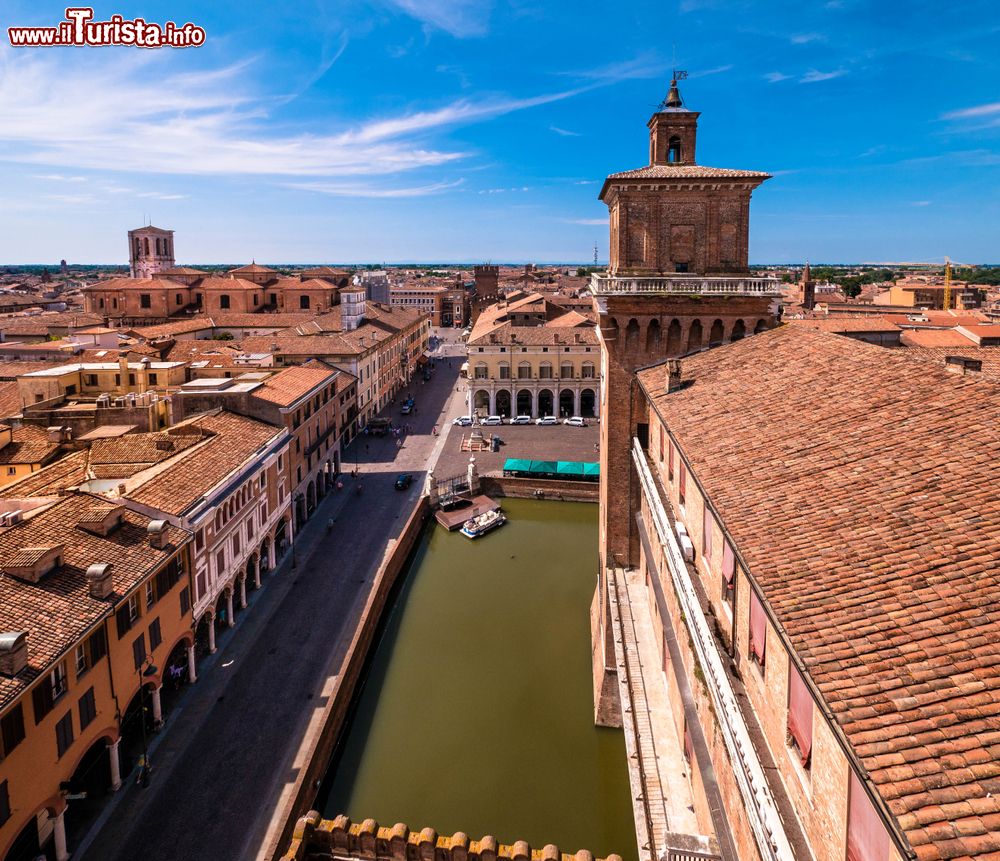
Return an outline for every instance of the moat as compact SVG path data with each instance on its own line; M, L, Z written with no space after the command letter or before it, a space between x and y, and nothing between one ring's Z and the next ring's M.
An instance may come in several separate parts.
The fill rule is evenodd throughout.
M424 532L402 586L389 612L354 714L316 804L327 818L346 812L355 822L371 816L386 827L401 821L416 829L431 826L446 835L462 830L474 839L491 833L504 843L523 838L536 848L555 842L566 853L588 848L596 857L618 852L626 861L637 857L623 733L593 726L588 611L595 584L597 505L504 499L509 524L475 542L431 524Z

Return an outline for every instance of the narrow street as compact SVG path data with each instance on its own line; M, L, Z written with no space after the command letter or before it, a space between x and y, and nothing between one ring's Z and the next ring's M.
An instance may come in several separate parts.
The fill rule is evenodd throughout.
M218 652L198 665L199 681L185 691L151 749L152 777L146 790L128 778L79 847L70 847L75 858L92 861L239 859L255 857L283 785L294 778L290 767L312 711L324 707L323 685L341 662L388 542L397 536L422 489L425 472L436 460L446 436L431 434L435 424L442 428L465 409L465 386L456 389L463 345L449 342L438 353L457 357L440 360L430 382L423 382L420 372L383 414L413 426L400 449L393 438L358 437L343 453L343 489L330 491L296 541L294 561L290 554L257 592L235 628L220 636ZM398 410L408 391L416 398L417 414L402 418ZM393 489L396 474L410 471L415 481L405 493ZM350 471L358 464L362 491L358 496Z

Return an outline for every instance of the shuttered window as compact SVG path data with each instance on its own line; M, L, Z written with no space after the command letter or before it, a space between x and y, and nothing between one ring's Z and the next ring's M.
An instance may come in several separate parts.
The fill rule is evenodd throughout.
M803 766L808 767L810 760L812 740L813 699L798 669L790 663L789 668L788 715L787 727L790 738L797 749Z
M850 780L847 837L847 861L889 861L889 837L885 827L856 775L852 769Z
M710 564L711 562L714 519L706 502L704 506L703 519L702 552L705 558L706 563Z
M722 598L731 608L734 604L735 588L735 555L732 547L728 540L724 540L723 549L722 572Z
M755 591L750 591L750 647L751 657L763 667L765 662L767 620L763 606Z

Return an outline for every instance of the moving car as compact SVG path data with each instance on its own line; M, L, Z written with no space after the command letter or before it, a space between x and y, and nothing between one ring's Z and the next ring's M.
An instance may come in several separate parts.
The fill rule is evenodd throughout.
M563 424L568 426L577 427L586 427L587 424L584 418L579 416L574 416L563 420Z
M396 479L394 486L396 490L407 490L412 483L413 478L411 474L399 474Z
M408 415L412 413L413 407L410 403L407 403L402 406L401 413L403 415Z
M481 425L486 426L495 426L504 424L502 416L497 415L488 416L481 421Z
M467 416L459 416L452 420L452 424L463 427L468 427L472 425L473 421L471 417Z
M558 425L558 419L554 416L544 416L535 420L535 425Z
M531 424L532 421L530 416L526 415L520 415L511 419L510 424L513 425L526 425Z

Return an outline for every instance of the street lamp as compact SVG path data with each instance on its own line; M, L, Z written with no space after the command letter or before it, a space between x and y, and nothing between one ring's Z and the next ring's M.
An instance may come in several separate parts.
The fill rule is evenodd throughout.
M139 783L144 788L148 787L150 770L149 757L146 734L144 696L145 680L158 674L158 668L153 664L151 658L147 657L144 662L137 668L140 684L140 720L142 744L142 760L140 766Z

